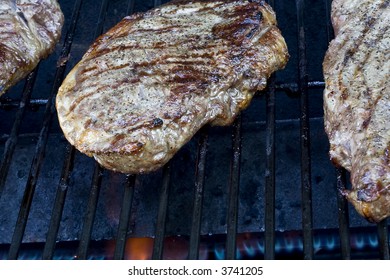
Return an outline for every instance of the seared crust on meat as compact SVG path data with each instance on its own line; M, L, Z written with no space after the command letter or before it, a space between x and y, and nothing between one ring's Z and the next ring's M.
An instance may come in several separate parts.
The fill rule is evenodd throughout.
M0 0L0 96L10 87L28 75L37 65L40 60L47 57L53 50L60 37L64 18L58 2L54 0Z
M257 0L249 1L240 0L218 1L195 0L191 1L175 1L142 14L137 14L127 17L105 34L100 36L66 78L58 92L56 103L60 124L68 141L82 152L93 157L106 168L125 173L136 173L153 171L165 164L204 124L229 125L242 108L246 108L255 92L265 88L267 78L275 71L284 67L288 59L287 46L276 25L275 14L265 2Z
M336 38L331 42L325 58L323 66L326 85L324 93L325 128L330 140L330 157L334 163L347 169L351 174L352 190L345 191L345 195L361 215L374 222L378 222L390 215L390 92L389 88L390 72L390 0L335 0L332 5L332 21L335 28Z

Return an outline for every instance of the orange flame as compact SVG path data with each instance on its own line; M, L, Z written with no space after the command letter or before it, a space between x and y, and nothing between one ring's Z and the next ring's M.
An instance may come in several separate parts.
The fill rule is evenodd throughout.
M127 241L126 245L125 254L125 259L134 260L146 260L151 259L154 240L153 238L129 238Z

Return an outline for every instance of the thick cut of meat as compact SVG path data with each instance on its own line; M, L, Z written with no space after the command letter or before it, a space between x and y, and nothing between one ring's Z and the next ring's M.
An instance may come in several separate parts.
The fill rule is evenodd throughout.
M285 66L288 56L286 44L277 27L274 13L264 1L252 0L208 1L204 0L186 1L173 1L148 12L127 17L96 41L68 75L58 92L56 103L60 124L67 139L80 151L95 158L100 164L109 169L126 173L138 173L156 170L163 165L205 124L229 125L242 108L246 108L255 92L264 88L271 73Z
M60 36L64 18L59 5L56 0L0 0L0 96L10 87L28 75L37 65L40 60L47 57L52 51Z
M345 195L361 215L374 222L378 222L390 215L390 91L389 87L390 69L390 0L334 0L332 6L332 19L336 35L335 39L331 42L325 58L323 66L326 85L324 93L325 126L330 142L330 156L334 163L347 169L351 173L352 190L345 191Z

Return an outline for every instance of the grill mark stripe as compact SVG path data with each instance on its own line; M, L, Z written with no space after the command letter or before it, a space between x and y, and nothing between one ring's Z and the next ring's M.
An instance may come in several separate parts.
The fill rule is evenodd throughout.
M152 34L146 38L153 38L156 34L160 34L173 31L171 29L178 28L183 29L187 28L191 29L193 26L186 25L180 26L182 25L174 25L166 27L159 29L134 29L129 33L122 36L126 37L130 35L136 36L140 36L144 37L152 32ZM101 49L102 50L93 50L97 53L94 55L94 59L95 59L107 53L110 53L118 50L119 49L124 51L130 49L135 48L139 48L139 42L136 42L136 45L121 45L113 47ZM190 37L184 37L184 42L176 42L172 45L165 45L165 47L176 46L189 42L194 40L194 38ZM256 13L263 12L264 7L254 3L252 5L260 11ZM235 17L241 19L243 12L235 14L236 16L230 20L235 23ZM223 2L217 5L218 7L224 4ZM148 48L142 45L142 49L148 49ZM267 22L263 22L263 24L267 24ZM268 25L273 26L269 22ZM207 48L212 46L204 46ZM154 49L154 47L150 47L150 49ZM206 9L211 9L210 7ZM185 33L185 31L182 32ZM238 21L241 22L243 21Z
M125 63L119 65L108 67L102 71L98 71L93 73L89 73L96 69L100 69L97 66L89 68L85 70L80 71L79 74L85 76L81 79L77 81L79 82L83 82L91 77L95 77L99 75L108 71L114 71L122 69L127 67L130 66L130 63ZM88 73L90 74L87 74Z
M202 65L207 65L208 61L201 60L197 61L182 61L187 58L188 54L185 56L174 56L168 57L164 60L161 61L161 58L155 60L151 62L145 62L145 64L142 63L134 64L134 68L140 67L145 68L149 68L151 65L156 64L156 61L163 65L170 65L168 64L177 65L189 65L193 64ZM95 80L90 77L96 77L106 72L110 72L111 76L115 76L116 74L114 70L118 70L130 65L129 63L116 66L112 67L108 66L105 70L90 74L86 77L85 74L90 71L98 67L92 67L86 71L82 71L81 74L85 77L78 80L78 84L90 79L91 80ZM190 56L189 58L211 58L216 55L206 53L206 52L200 54L196 52L190 53L196 56ZM114 48L118 51L125 49L131 49L133 46L118 46ZM80 104L82 100L73 104L72 111ZM118 83L112 87L119 87L123 81L114 80ZM138 80L133 80L129 79L129 82L135 83L140 81ZM181 60L180 62L176 61L167 61L170 59L176 59ZM217 48L221 51L217 55L225 51L221 48ZM93 84L89 87L96 87L98 84ZM102 87L94 91L98 91L108 86ZM203 46L205 50L211 46ZM176 81L180 84L180 83L177 79L173 79ZM113 56L116 54L109 53ZM101 53L107 53L105 51ZM134 75L136 76L136 72Z
M367 60L370 58L371 54L370 52L364 52L364 56L365 55L363 60L359 60L359 63L355 63L352 61L356 54L358 54L362 53L362 52L358 50L360 46L365 44L361 44L356 48L358 51L352 54L349 62L350 63L345 65L345 68L347 68L352 64L358 68L355 70L360 72L363 78L363 85L364 85L367 92L370 92L369 89L366 78L366 75L363 74L364 71L363 71L366 65ZM381 41L386 33L388 32L388 28L384 29L379 29L383 32L376 34L375 35L374 39L375 39L373 43L377 43ZM361 41L359 42L363 42L366 41L367 37L372 35L365 32ZM361 92L360 92L358 97L360 97ZM376 102L372 102L371 104L375 103Z
M94 70L99 69L96 65L87 69L83 69L78 73L81 77L77 80L78 84L86 81L87 80L94 80L90 77L97 77L104 73L110 72L111 76L116 75L115 71L128 67L130 67L135 70L134 76L137 76L137 70L147 68L147 69L156 64L163 65L170 65L168 64L177 65L193 65L204 66L209 64L211 59L213 55L206 53L198 54L200 53L191 53L195 56L187 56L181 55L159 58L152 61L147 61L133 64L127 63L115 66L108 65L104 70L93 72ZM203 58L200 60L196 60L196 58ZM184 61L186 59L194 59L192 60Z
M151 29L143 28L145 29L139 28L141 29L135 29L131 34L135 36L139 35L140 36L145 36L145 34L152 34L148 37L150 37L164 33L172 32L173 29L178 28L182 31L182 30L187 28L191 30L192 26L184 25L183 26L177 25L173 25L171 26L166 27L159 29ZM183 32L185 32L184 30ZM139 33L141 34L138 34Z
M78 81L78 85L87 80L90 81L97 81L94 83L87 86L90 88L94 88L93 92L85 95L74 102L70 108L71 111L75 110L81 103L84 99L93 95L94 94L102 91L106 88L111 88L115 89L126 84L132 84L140 82L140 79L134 79L140 75L135 72L134 76L126 78L121 80L115 78L115 84L109 83L111 84L103 85L95 79L91 79L106 72L102 71L100 72L88 75L88 77L84 77ZM203 78L198 75L196 79L189 80L186 78L181 78L177 76L171 78L167 75L159 75L163 76L167 76L167 82L174 84L179 84L188 83L190 80L194 83L198 81L198 78L200 82L206 82ZM187 64L181 62L186 66L183 70L189 73L203 73L202 77L215 77L215 75L199 70L194 70L188 69ZM171 64L175 66L181 66L175 62L169 62L165 61L164 64ZM199 66L201 61L195 61L188 64L194 64ZM116 76L116 72L110 71L110 77ZM129 65L121 65L124 67L116 67L116 69L120 69L125 67ZM207 65L203 60L201 65ZM177 72L179 71L180 67L174 71ZM149 68L148 65L144 65L145 68ZM112 68L105 70L113 70ZM190 76L190 74L185 75Z
M121 45L115 46L107 47L99 49L94 49L93 52L94 54L89 59L85 59L85 64L89 64L87 63L92 60L97 60L103 56L107 54L110 54L110 56L115 56L115 54L127 51L134 49L136 50L141 49L146 51L150 50L154 50L163 48L166 49L171 48L173 49L179 45L182 45L191 43L191 41L195 41L195 39L193 38L182 38L186 40L184 40L180 42L176 42L173 44L167 44L164 42L154 42L154 44L158 44L163 43L156 48L155 46L147 47L149 46L140 46L139 42L137 42L133 45L128 45L130 44L124 45L120 43L122 42L117 42ZM209 45L201 46L197 46L197 50L201 50L206 49L213 48L217 46L217 44L207 44Z
M84 95L76 99L69 108L69 110L67 114L66 115L66 116L73 112L77 106L79 106L82 101L86 98L91 96L97 93L98 92L97 90L92 92L91 92Z
M139 75L140 72L144 69L150 69L150 67L157 64L162 65L176 65L181 66L179 65L186 66L191 65L204 66L208 66L209 61L200 60L196 61L171 61L163 60L165 61L156 60L149 62L141 63L132 65L132 69L136 71L132 75L128 77L130 82L134 77ZM96 78L101 75L109 73L110 76L114 76L118 73L114 72L127 67L131 67L129 63L125 63L117 66L109 67L101 71L98 71L93 73L89 73L98 68L99 67L90 68L86 71L80 71L79 75L82 76L77 81L78 87L82 87L82 83L86 81L91 81L95 80L90 78L94 77Z
M338 46L337 51L344 54L344 61L340 65L338 69L333 66L329 67L327 73L329 80L331 76L335 77L334 81L338 84L332 85L329 89L329 95L331 95L333 90L335 92L339 91L337 89L341 90L344 89L343 82L342 74L345 68L346 68L350 65L351 61L350 61L353 56L353 53L350 58L347 58L345 50L351 49L353 45L359 46L369 31L370 28L374 28L378 25L380 16L377 15L383 13L383 11L379 9L376 9L375 13L370 17L375 19L374 27L367 24L365 25L364 29L360 32L358 40L351 40L344 37L342 41L342 44ZM341 123L341 122L333 124L332 132L338 129L337 128ZM352 159L349 158L349 166L353 165L350 161ZM329 69L338 72L331 73ZM329 59L330 61L334 61L333 59ZM339 31L339 37L341 34ZM328 133L334 133L330 132ZM347 158L344 159L347 160Z
M367 80L367 75L364 75L364 69L366 65L367 60L371 57L371 53L366 51L366 55L364 60L358 66L358 70L362 73L363 81L364 87L365 85L366 92L370 92ZM367 128L371 122L372 109L375 103L376 105L383 96L380 95L372 101L371 95L369 99L368 99L370 103L369 107L371 107L371 108L368 119L363 122L363 128ZM389 29L388 27L387 27L382 30L381 28L382 32L376 35L374 43L380 42L384 39L384 35L388 33Z
M161 68L157 67L150 68L153 63L152 59L159 53L157 52L152 52L158 48L165 48L171 41L168 40L166 44L161 40L163 42L158 42L153 45L149 46L147 41L154 38L149 37L141 38L134 38L139 41L139 45L132 42L127 46L125 42L127 35L123 35L123 32L118 31L117 35L115 32L110 33L99 42L95 44L94 49L91 49L86 57L94 56L94 60L96 59L96 55L104 55L104 48L109 48L110 55L111 59L121 58L119 51L111 51L116 48L119 49L118 44L122 43L129 48L125 50L129 56L138 54L143 55L142 53L133 51L132 49L139 48L146 49L145 53L145 57L136 57L136 63L145 65L138 65L139 70L142 71L146 69L154 71L161 71L156 74L160 80L162 76L170 77L165 73L172 74L171 77L178 74L180 79L173 77L173 82L167 85L169 90L178 85L186 87L189 83L186 83L191 72L199 71L206 76L209 70L203 66L210 62L214 62L211 58L215 57L217 66L215 71L211 74L216 76L220 72L222 79L226 77L226 83L231 83L233 79L232 87L238 91L241 90L240 86L251 87L250 90L253 90L252 85L242 85L240 76L241 77L243 73L236 73L236 71L241 71L241 69L235 69L232 65L232 57L237 56L237 62L235 59L234 63L239 63L239 59L243 59L244 49L248 47L251 48L251 44L241 46L231 45L230 38L221 39L214 36L209 30L205 30L207 37L195 38L196 34L189 34L188 38L175 38L175 42L171 48L167 48L161 53L169 53L174 49L176 54L184 53L180 45L183 42L187 42L195 47L187 52L187 55L197 57L194 59L192 58L185 60L181 57L172 57L161 59ZM176 111L165 113L169 117L168 113L174 118L173 123L177 123L182 121L184 126L192 121L192 113L183 111L178 111L177 101L185 100L180 97L173 97L174 93L171 91L169 96L164 96L163 100L152 100L156 105L161 106L156 110L164 110L166 102L170 104L168 109L172 109ZM264 53L264 57L269 56L273 56L267 64L272 64L273 59L277 60L280 58L286 60L286 51L284 45L280 43L279 34L271 33L270 38L275 44L274 49L267 46L266 47L253 50L253 56L263 51ZM114 78L112 83L116 83L116 79L120 80L124 76L127 71L109 71L104 74L99 72L95 70L89 72L91 80L85 81L82 86L82 88L89 87L89 90L94 91L98 84L93 84L97 76L106 74L108 79ZM216 104L215 112L209 114L207 113L202 121L203 122L209 122L217 117L222 117L221 124L227 123L234 113L226 112L227 116L222 116L222 110L227 110L224 105ZM123 84L118 83L115 85L119 85L120 89L113 92L107 90L107 94L112 95L104 98L104 100L113 101L124 101L128 96ZM97 130L108 131L108 133L112 133L112 129L117 127L119 131L123 131L127 129L127 127L121 127L122 123L112 123L108 126L102 127L102 122L93 128ZM150 92L146 93L145 98L153 98L158 97L158 93L161 88L161 81L156 81L157 86L152 86L148 83L146 84L154 89ZM135 100L143 100L144 97L142 92L138 94L136 90L134 92L134 87L130 87L129 93L133 93L136 94L135 99L129 100L130 105ZM122 113L127 114L123 111L119 110L110 112L110 121L112 117L117 120L116 116L123 117ZM79 100L77 101L82 102L82 110L84 110L84 104L87 108L92 106L96 104L94 103L87 104L86 101ZM204 100L194 95L190 96L187 100L193 102L198 100ZM132 130L142 130L142 126L147 126L148 122L144 119L142 125L136 128L129 128ZM181 69L175 72L167 72L174 67L183 67L183 74L180 73ZM271 69L275 67L273 64L271 68L261 69L262 72L264 69L264 75L267 76ZM221 49L221 51L210 54L207 53L211 48ZM136 114L144 112L144 108L134 108L135 112L131 112ZM194 112L198 113L199 108L195 105L187 109L190 111L194 110ZM103 151L99 149L95 152L105 154L110 153L110 149ZM230 18L227 20L237 21L244 20L240 18ZM278 48L283 50L283 55L278 53L275 49ZM268 13L268 17L274 16L267 9L263 12ZM110 41L111 39L115 40L118 36L122 37L116 42ZM164 126L166 125L164 112L158 111L159 114L162 113L164 117ZM201 90L196 90L195 94L206 92ZM226 13L226 9L232 8L228 6L225 10L221 10L221 13ZM230 78L236 74L239 75L236 82L236 78ZM228 5L221 1L218 6ZM252 73L247 72L248 78L251 78ZM212 25L220 19L215 18L216 21L212 20ZM155 82L152 78L145 82L149 82ZM85 65L92 63L84 60ZM130 77L135 72L129 71ZM182 115L187 117L182 120L180 119ZM231 5L236 4L241 1L236 1ZM210 41L214 42L216 44L209 44ZM256 4L260 5L264 2L259 2ZM102 82L108 83L104 78ZM284 66L284 63L280 62L281 66ZM127 66L131 71L131 65ZM96 147L88 147L94 150ZM110 65L103 66L110 68ZM246 5L246 1L241 4ZM182 59L183 61L174 61L177 60ZM187 73L185 69L190 69ZM163 73L163 75L158 75L159 73ZM98 111L104 114L104 111ZM198 38L201 43L197 42ZM168 20L166 24L170 24ZM139 34L143 36L147 34ZM240 53L242 57L238 57ZM199 62L195 60L199 58ZM216 90L220 90L219 86ZM203 110L199 113L203 114ZM125 24L120 27L123 28ZM225 46L228 45L229 49ZM120 76L117 75L121 72ZM97 99L92 102L98 101ZM153 16L153 13L149 14ZM188 46L184 47L188 49ZM195 85L192 82L191 85ZM164 88L165 91L168 88ZM167 100L165 103L165 97ZM168 99L172 97L172 100ZM237 101L241 103L241 100ZM76 108L79 105L75 105ZM262 25L262 27L267 25ZM254 65L249 65L250 67ZM247 39L248 42L251 42ZM91 62L95 63L96 61Z
M371 58L371 53L366 50L360 51L360 46L368 44L365 42L369 42L375 46L378 42L382 42L385 34L387 34L389 27L387 26L383 28L379 25L381 20L383 20L383 15L384 11L380 8L389 6L389 2L385 3L382 3L373 15L369 16L375 19L374 22L366 21L364 28L359 35L359 40L356 41L342 48L339 48L339 51L347 50L343 63L341 63L342 68L338 70L338 88L342 90L344 84L342 80L342 74L345 69L349 69L352 66L358 66L357 70L362 75L363 84L359 84L360 86L364 87L367 92L370 93L366 75L364 75L364 72L367 60ZM373 131L367 128L371 121L372 110L371 109L369 118L363 121L363 125L366 129L364 132L364 139L371 138ZM353 167L351 172L352 180L354 180L360 176L358 169L354 170L353 166L357 164L357 169L360 168L360 163L355 160L349 164ZM379 101L383 96L379 95L373 100L371 95L368 99L368 107L375 109L375 103ZM363 91L357 93L355 92L350 96L355 99L359 98ZM356 190L361 189L365 189L365 185L361 185L356 183ZM369 29L377 30L379 33L372 34ZM356 60L358 55L364 55L363 59ZM383 80L384 84L380 84L382 89L387 82ZM356 50L355 52L348 52L349 49ZM362 153L361 146L357 153ZM356 155L348 160L356 159ZM358 64L354 61L360 62Z
M343 84L342 79L342 75L345 69L349 68L352 65L356 66L356 64L353 59L357 53L362 53L360 52L355 52L352 54L347 59L347 61L343 62L343 68L340 69L339 78L339 86L341 89ZM357 70L361 73L367 61L370 57L370 52L365 52L364 55L364 59L357 64ZM383 32L374 37L376 38L375 39L374 43L376 43L380 41L386 33L388 30L383 28ZM369 88L367 84L366 77L366 75L362 74L363 80L363 85L365 86L365 90L369 92ZM364 31L363 36L359 42L359 43L363 41L368 36L366 31L365 33ZM360 43L359 46L361 45ZM359 48L358 46L357 49Z
M344 88L342 80L344 80L342 76L345 68L351 64L346 63L350 63L354 53L353 53L348 57L349 56L344 56L344 61L343 59L342 67L339 68L338 72L338 88L342 89L343 88ZM357 50L359 45L360 46L362 41L367 37L365 36L372 35L368 32L371 27L366 23L364 28L361 32L359 36L359 40L357 41L350 40L353 47L353 45L357 46L356 48ZM370 18L372 18L376 19L374 20L375 26L379 24L379 18L381 18L376 15L381 12L382 12L379 8L374 15ZM345 48L350 49L351 49L350 45L345 45ZM378 40L374 41L377 42L377 41ZM348 53L348 52L349 51L345 52Z

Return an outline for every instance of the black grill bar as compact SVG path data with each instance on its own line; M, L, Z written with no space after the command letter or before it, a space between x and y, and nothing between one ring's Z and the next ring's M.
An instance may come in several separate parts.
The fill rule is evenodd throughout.
M227 224L227 230L226 253L226 259L231 260L236 259L236 252L237 248L236 243L237 232L238 214L238 199L239 195L241 156L241 132L242 122L240 114L235 121L233 127L233 151L230 172L230 176L228 194Z
M85 217L80 237L80 241L77 254L75 257L76 259L80 259L82 260L87 259L88 251L95 217L98 200L99 195L101 187L101 182L103 173L103 169L96 161L94 170L91 189Z
M168 206L169 192L171 172L170 161L163 168L163 172L162 187L160 193L159 206L156 226L155 237L153 246L152 259L156 260L157 259L162 259L163 255L163 242L165 237L166 221Z
M115 248L114 255L114 259L119 260L123 260L125 256L126 243L127 239L127 231L129 227L130 218L131 212L131 208L133 204L134 191L135 183L137 179L137 175L128 175L126 178L125 192L123 196L121 211L119 218L118 231L116 238ZM130 0L127 7L126 12L127 15L131 15L134 11L135 0Z
M188 259L193 260L199 258L199 252L200 236L202 216L203 195L205 178L205 168L207 151L208 133L208 126L202 128L200 132L200 137L198 145L198 152L196 165L195 180L195 186L194 199L192 219L192 223L190 235L189 252Z
M95 31L94 38L96 38L102 34L103 32L104 21L105 21L107 10L109 2L108 0L103 0L101 5L99 15L98 20Z
M265 182L265 208L264 212L265 218L265 226L264 249L264 259L269 260L275 259L275 187L275 75L273 74L268 81L268 89L266 95L266 159ZM274 0L269 0L268 3L274 8Z
M117 235L116 242L115 246L114 259L120 260L124 259L125 248L126 246L127 234L131 212L136 176L134 175L127 175L127 183L125 187L120 215Z
M331 19L331 6L332 0L324 0L327 22L326 28L328 41L329 43L334 37L334 33L332 24Z
M128 4L128 6L126 12L127 15L130 15L134 13L135 4L135 0L130 0Z
M346 188L346 181L347 183L346 175L346 171L341 168L336 168L337 181L336 184L338 212L339 229L340 241L341 255L342 259L351 259L351 248L350 241L349 218L348 203L343 193ZM329 42L334 38L334 34L332 25L330 17L331 13L331 0L325 0L324 2L325 6L327 21L326 29L328 42Z
M122 205L120 215L117 235L114 254L114 259L120 260L124 259L125 255L125 251L127 238L127 234L131 212L132 205L134 193L134 189L136 180L136 175L128 175L126 178L126 184L124 192ZM130 0L126 12L127 16L134 13L135 0Z
M304 6L305 8L304 0L296 0L298 31L298 35L299 43L298 41L299 73L299 90L301 95L300 99L301 115L300 122L301 126L300 130L301 140L301 181L302 203L302 216L303 238L303 243L304 259L312 259L313 257L312 208L311 164L310 145L310 133L308 109L308 90L307 83L308 85L306 63L306 50L304 18Z
M380 255L381 259L385 260L389 260L390 256L389 255L389 240L388 223L388 219L386 219L382 221L377 225L378 231L378 235L379 245Z
M275 97L274 76L273 74L269 81L268 91L266 95L266 117L267 115L266 124L266 159L265 182L265 232L264 259L275 259Z
M58 187L54 204L49 228L43 253L43 259L52 259L54 253L57 235L61 219L66 196L69 185L69 178L72 171L73 165L74 160L75 148L69 144L68 144L66 148L66 153L61 176L60 182ZM105 11L107 7L108 2L103 2L100 17L104 16ZM79 12L81 8L81 1L75 2L76 11ZM99 22L96 33L98 34L102 29L103 27L101 19Z
M346 189L346 171L343 169L336 169L337 175L337 201L338 209L339 231L340 237L341 257L344 259L350 259L351 257L350 232L349 229L349 218L348 203L343 194L342 191Z
M34 156L27 181L25 190L12 239L8 257L10 259L17 259L19 250L22 241L35 189L44 155L45 150L49 134L49 130L55 109L53 100L62 82L64 75L66 66L66 62L59 67L57 69L53 85L44 114L44 118ZM73 40L73 37L77 23L81 1L82 0L76 1L71 23L65 39L61 54L58 61L65 61L70 51Z
M385 260L389 260L389 236L387 219L386 219L382 221L377 225L378 235L379 247L380 255L381 259Z
M57 190L48 231L42 257L43 259L48 260L53 258L56 242L56 240L61 220L66 196L69 186L69 181L71 172L72 172L75 153L75 149L71 145L67 145L66 154L59 184Z
M20 108L19 107L22 100L22 99L2 98L0 98L0 109L8 110ZM39 106L46 106L46 105L48 101L47 99L37 98L33 99L29 99L29 101L27 105L26 103L26 107L32 110L36 110ZM36 69L34 71L38 69L36 67ZM30 76L32 74L31 72Z
M75 258L80 259L86 259L87 257L90 242L96 211L99 195L101 187L101 183L103 172L102 168L96 161L94 164L94 170L91 189L88 204L87 210L80 238L80 242L77 255L76 254ZM103 28L109 2L108 0L103 0L100 7L99 15L95 31L94 38L97 38L103 32Z
M162 186L160 194L159 206L157 218L156 228L152 254L152 259L156 260L157 259L163 259L163 244L165 236L166 222L168 207L169 192L171 172L171 164L169 161L163 168L163 173ZM163 2L160 0L154 0L154 7L160 6Z
M31 95L32 90L35 83L39 65L34 71L28 75L27 80L25 84L23 89L21 101L20 100L18 110L16 113L15 119L11 131L10 135L5 144L5 148L2 159L0 165L0 199L4 189L7 176L11 163L12 158L17 142L21 124L24 116L26 107L30 101Z

